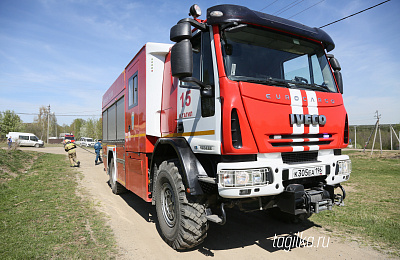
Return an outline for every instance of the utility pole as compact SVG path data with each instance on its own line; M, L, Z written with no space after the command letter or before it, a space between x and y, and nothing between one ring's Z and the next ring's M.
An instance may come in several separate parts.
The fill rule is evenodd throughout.
M382 145L381 134L379 120L381 115L380 115L377 110L376 112L376 116L375 116L377 119L375 132L372 148L371 152L371 156L372 156L375 143L376 137L377 132L379 131L380 143L380 150L382 155Z
M400 137L399 139L400 135L400 131L399 134L399 135L398 137L392 125L390 125L391 137L391 142L392 140L392 132L393 132L396 138L399 142L399 150L400 148Z
M47 144L49 144L49 131L50 117L50 105L49 103L48 110L48 119L47 134Z
M363 151L364 152L365 152L367 145L368 145L373 133L374 133L374 131L377 126L377 123L379 122L376 122L374 127L366 143L365 144Z
M382 143L381 134L380 125L379 121L381 116L378 112L377 110L376 113L375 118L377 118L377 120L375 124L374 128L371 133L366 143L365 144L363 151L364 152L372 136L373 133L374 135L374 137L371 152L371 156L372 156L375 144L377 132L379 131L380 145L381 155L382 153ZM374 133L375 130L375 135Z

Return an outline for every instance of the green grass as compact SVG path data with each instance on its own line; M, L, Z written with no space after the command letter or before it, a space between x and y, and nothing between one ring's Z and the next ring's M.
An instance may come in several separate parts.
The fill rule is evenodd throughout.
M94 204L81 195L84 191L78 191L78 172L73 168L69 167L65 156L61 155L16 151L7 151L0 148L0 167L4 169L2 174L7 175L8 180L2 184L0 191L0 259L50 259L54 258L71 259L109 259L115 257L115 242L110 227L105 224L105 217L95 209ZM5 172L13 172L12 176ZM25 166L22 162L29 162Z
M395 152L388 152L383 155L376 153L370 158L370 153L364 153L356 151L347 152L352 160L352 173L349 181L342 184L347 191L347 196L345 200L345 207L336 208L332 211L326 211L315 215L310 219L316 223L329 229L337 230L345 237L364 242L377 248L391 253L400 257L400 154Z
M0 259L48 259L52 258L71 259L108 259L116 257L115 243L111 230L105 223L105 217L95 209L93 202L80 195L85 192L77 189L79 176L74 168L70 168L65 156L13 150L9 151L0 149ZM372 158L369 152L364 153L352 151L346 153L350 155L353 165L353 171L349 181L343 184L347 192L347 196L344 207L335 207L333 211L325 211L311 216L311 221L350 240L362 241L379 249L400 257L400 152L388 152L381 156L377 151Z
M0 148L0 187L4 187L4 183L9 180L15 177L19 174L23 172L27 166L32 163L33 158L35 157L35 153L31 152L25 152L18 150L11 150L7 151Z

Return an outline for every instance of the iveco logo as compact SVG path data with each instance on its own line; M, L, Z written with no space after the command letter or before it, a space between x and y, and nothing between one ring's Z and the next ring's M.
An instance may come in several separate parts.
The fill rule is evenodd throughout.
M302 124L309 125L325 125L326 123L326 116L322 115L318 115L300 114L290 114L290 124L292 125L296 124L298 125Z

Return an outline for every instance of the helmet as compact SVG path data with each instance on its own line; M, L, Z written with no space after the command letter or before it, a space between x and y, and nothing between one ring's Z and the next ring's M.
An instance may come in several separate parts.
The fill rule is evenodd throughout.
M70 142L69 138L68 140L67 138L65 141L66 144Z

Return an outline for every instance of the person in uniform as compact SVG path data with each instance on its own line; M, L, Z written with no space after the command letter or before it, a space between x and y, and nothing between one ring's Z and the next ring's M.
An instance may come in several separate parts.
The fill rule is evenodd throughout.
M68 151L68 156L70 161L71 167L79 167L81 162L77 161L76 150L76 145L69 140L67 140L66 139L64 148L67 153Z
M11 149L12 145L12 138L10 135L8 139L7 138L8 144L8 149Z
M100 138L97 143L94 145L95 153L96 153L95 164L96 165L98 164L98 160L99 160L101 164L103 162L102 159L100 152L101 154L102 145L102 141Z

